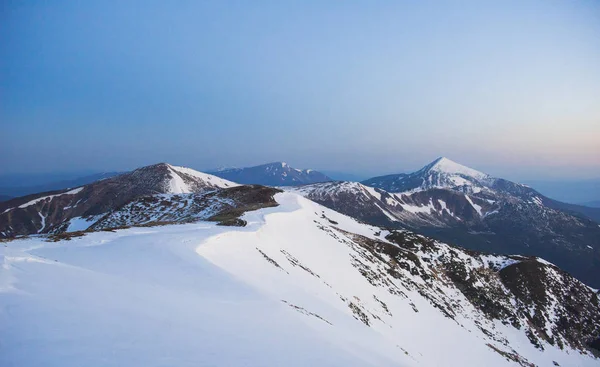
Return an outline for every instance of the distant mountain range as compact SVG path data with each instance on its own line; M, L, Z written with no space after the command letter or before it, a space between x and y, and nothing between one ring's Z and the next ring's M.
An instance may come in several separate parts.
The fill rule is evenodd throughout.
M294 168L283 162L275 162L257 166L244 168L232 168L208 172L211 174L235 182L242 184L255 184L273 186L292 186L330 181L333 180L321 172L309 169L302 170Z
M377 177L361 182L334 182L313 184L293 189L308 198L333 209L369 223L394 228L407 228L433 237L445 242L454 243L475 250L541 256L558 264L590 284L600 287L600 209L563 203L547 198L528 186L493 177L445 158L439 158L416 172Z

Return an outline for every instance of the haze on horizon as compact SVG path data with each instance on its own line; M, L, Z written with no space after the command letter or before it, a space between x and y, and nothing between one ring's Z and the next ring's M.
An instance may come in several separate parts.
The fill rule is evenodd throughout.
M600 169L600 3L593 1L404 2L358 3L324 2L179 2L49 2L3 2L0 9L0 173L14 173L82 171L120 171L163 161L203 169L225 166L245 166L284 160L297 167L372 175L415 170L441 155L489 174L516 180L551 178L598 178Z

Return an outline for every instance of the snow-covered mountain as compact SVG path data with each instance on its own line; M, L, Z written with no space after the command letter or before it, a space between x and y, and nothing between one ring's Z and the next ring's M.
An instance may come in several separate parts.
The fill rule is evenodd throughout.
M591 347L600 337L600 308L596 292L545 260L531 257L489 255L453 247L407 231L388 231L362 223L310 201L295 193L275 193L275 206L243 214L244 227L225 227L209 222L92 232L80 237L50 243L44 236L5 242L0 248L0 313L0 365L123 366L185 366L208 365L239 366L594 366L599 364ZM145 210L150 215L164 207L154 205ZM186 207L194 204L182 199L176 205Z
M309 185L294 189L310 199L336 210L371 224L388 226L394 228L408 228L434 237L445 242L456 243L475 250L542 256L557 264L588 283L600 287L600 224L576 212L573 206L555 201L546 197L529 187L491 176L453 162L445 158L440 158L415 173L386 176L367 180L362 183L335 182Z
M137 169L129 173L101 180L77 188L29 195L0 203L0 238L39 233L52 233L64 231L75 220L77 229L84 229L103 216L137 198L157 194L180 194L201 193L217 189L234 187L239 185L222 178L196 171L192 169L162 163Z
M405 174L398 174L376 177L363 181L365 185L382 189L389 192L405 192L423 190L434 188L447 188L460 189L464 191L477 192L493 184L494 179L488 175L471 168L464 166L444 157L440 157L416 172Z
M252 167L242 168L221 169L210 173L217 176L242 184L257 184L271 186L293 186L321 182L331 181L331 179L322 173L314 170L308 169L303 170L294 168L283 162L275 162L267 164Z

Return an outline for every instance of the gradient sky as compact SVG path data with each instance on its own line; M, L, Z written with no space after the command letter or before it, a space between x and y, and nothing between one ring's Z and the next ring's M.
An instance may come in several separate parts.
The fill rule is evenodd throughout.
M600 1L462 1L458 2L370 1L213 1L9 1L0 4L0 171L4 173L82 170L124 170L161 161L202 169L221 166L244 166L283 160L297 167L351 172L369 175L413 170L442 155L497 176L520 179L600 176Z

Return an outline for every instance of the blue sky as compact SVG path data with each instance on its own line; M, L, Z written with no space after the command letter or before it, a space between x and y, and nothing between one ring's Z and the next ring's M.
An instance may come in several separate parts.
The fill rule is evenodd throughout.
M412 170L442 156L502 177L517 179L600 177L600 3L596 1L516 1L404 2L282 1L262 2L232 1L199 2L195 1L56 1L3 2L0 23L0 172L25 172L123 170L162 161L203 169L221 166L243 166L283 160L295 166L358 173L368 175Z

